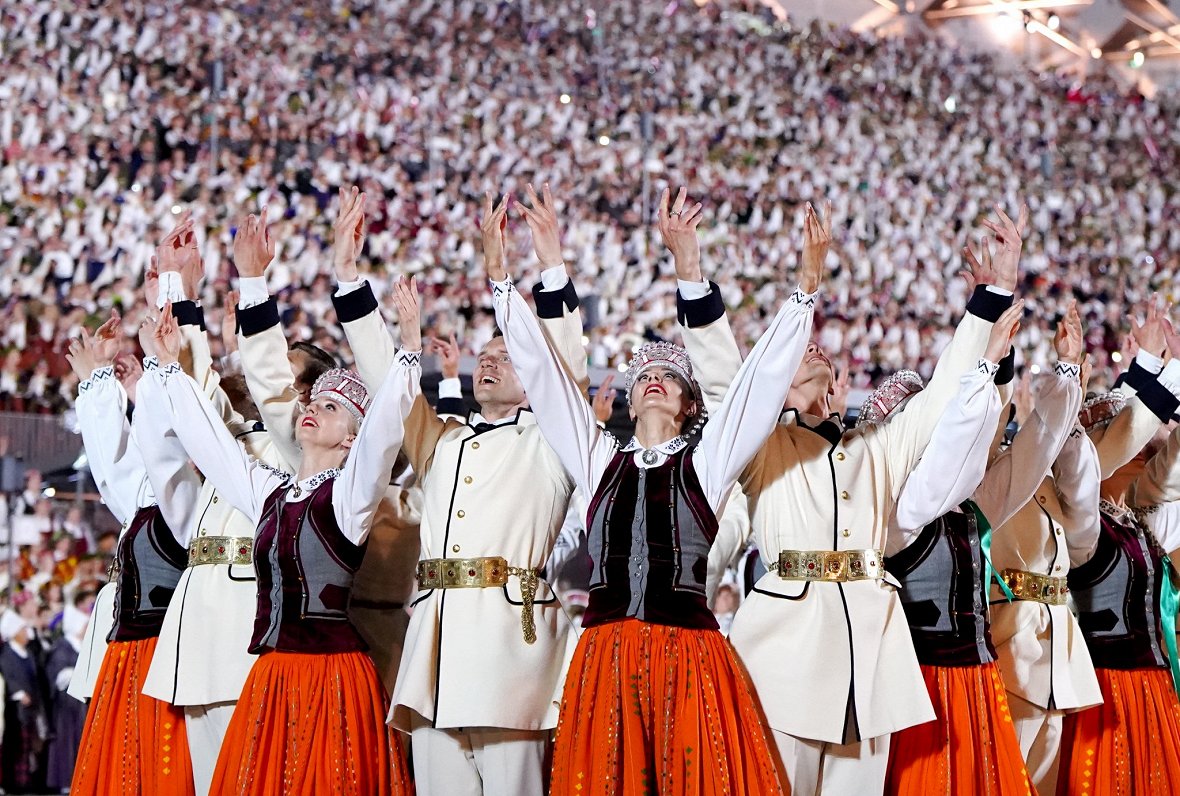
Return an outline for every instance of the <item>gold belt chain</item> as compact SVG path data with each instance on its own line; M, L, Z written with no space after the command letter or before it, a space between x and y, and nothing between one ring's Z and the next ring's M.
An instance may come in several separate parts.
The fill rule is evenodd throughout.
M253 539L248 537L206 536L196 538L190 543L188 551L188 567L209 564L239 564L248 565L252 563Z
M533 608L540 578L537 570L509 566L506 559L497 556L465 559L427 559L418 562L417 569L418 586L420 590L462 588L492 588L505 585L511 575L519 578L522 598L522 629L525 642L532 645L536 640L536 629Z
M777 562L770 566L771 571L776 571L783 580L843 582L884 578L883 551L869 549L842 551L812 551L786 550L780 551Z
M1049 605L1066 605L1069 591L1066 578L1047 576L1015 569L1006 569L1001 572L1001 576L1017 599L1038 602Z

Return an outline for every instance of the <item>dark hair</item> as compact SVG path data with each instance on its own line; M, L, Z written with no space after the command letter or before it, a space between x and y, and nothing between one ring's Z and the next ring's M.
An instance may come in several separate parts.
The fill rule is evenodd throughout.
M233 409L247 421L261 421L261 415L249 392L245 377L241 375L221 376L220 385Z
M291 344L290 350L302 352L308 359L302 373L295 374L298 381L308 385L313 385L317 379L327 371L338 367L337 360L329 353L316 345L300 341Z

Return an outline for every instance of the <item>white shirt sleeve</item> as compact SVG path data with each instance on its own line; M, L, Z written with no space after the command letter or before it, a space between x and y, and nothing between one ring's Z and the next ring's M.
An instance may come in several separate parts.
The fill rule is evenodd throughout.
M678 279L677 282L679 292L684 299L689 301L696 300L703 298L711 293L711 287L708 281L695 282Z
M1033 383L1035 408L1023 427L1018 432L1010 448L994 459L975 494L974 500L993 528L1000 528L1033 497L1046 476L1076 424L1082 397L1077 367L1059 363L1053 373L1040 375Z
M258 277L243 277L239 279L239 308L244 309L265 303L270 297L265 276Z
M337 288L336 295L341 296L347 295L360 289L366 284L366 280L362 278L354 281L341 281L337 283Z
M1161 504L1145 516L1145 522L1166 554L1171 555L1180 549L1180 500Z
M361 544L368 536L377 507L386 493L395 461L404 437L404 422L420 392L421 352L398 351L382 385L374 396L333 490L332 503L336 519L343 534L355 544Z
M615 441L599 429L591 406L563 364L560 356L551 346L536 317L509 279L492 283L493 301L498 326L503 332L509 355L523 385L541 432L577 487L589 498L595 494L600 480L617 448Z
M166 303L175 303L187 300L180 272L166 271L159 274L159 288L157 300L157 308L162 309Z
M202 394L196 382L184 373L176 362L158 368L143 377L158 379L161 388L159 394L171 416L171 426L193 462L224 498L257 525L267 496L288 479L285 475L253 461L229 432L213 404Z
M766 442L781 415L788 391L808 345L812 328L816 294L806 294L797 288L787 300L742 365L719 407L705 423L698 448L699 454L694 460L707 500L715 512L720 513L731 489L741 473Z
M139 508L152 505L155 501L140 450L132 438L130 426L126 418L127 396L115 377L113 365L94 370L89 378L80 384L76 411L90 469L102 498L120 523L129 522Z
M1094 554L1101 531L1101 519L1099 511L1101 472L1097 449L1091 440L1078 428L1066 442L1053 467L1054 482L1063 514L1062 523L1071 565L1077 566L1089 560Z
M132 423L132 434L140 449L155 496L163 518L180 544L186 547L191 540L196 524L195 516L201 484L200 479L190 465L188 455L171 426L171 416L161 395L159 381L145 377L140 380L138 399Z
M569 280L568 272L564 262L562 264L548 268L542 271L541 277L542 292L557 292L562 290L568 284Z
M942 414L921 459L907 477L895 508L895 521L890 530L886 548L886 555L892 555L911 544L927 525L959 505L974 493L984 476L991 444L1001 409L999 395L992 380L999 366L981 359L979 365L961 377L959 392Z
M462 393L461 378L445 378L440 380L438 387L438 395L439 399L449 398L454 399L462 399Z

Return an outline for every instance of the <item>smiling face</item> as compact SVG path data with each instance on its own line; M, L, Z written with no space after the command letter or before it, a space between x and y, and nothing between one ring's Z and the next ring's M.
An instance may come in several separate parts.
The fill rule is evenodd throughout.
M473 390L476 401L482 406L487 405L510 406L524 403L526 399L524 389L511 362L503 337L491 339L479 354L476 367L473 373Z
M696 406L695 397L691 389L675 371L659 366L652 366L641 372L636 378L630 394L631 416L637 418L650 411L659 411L682 419L695 414Z
M339 448L348 449L357 432L357 423L353 415L338 402L324 397L320 397L307 404L297 424L296 431L297 440L305 450L310 446L328 450Z

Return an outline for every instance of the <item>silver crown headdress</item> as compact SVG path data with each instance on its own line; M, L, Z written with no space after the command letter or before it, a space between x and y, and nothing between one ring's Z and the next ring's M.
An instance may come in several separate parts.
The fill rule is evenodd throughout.
M349 370L337 368L328 370L317 379L312 388L311 400L322 398L335 401L351 413L359 424L363 419L370 404L370 397L367 389L357 374Z
M1086 401L1080 409L1078 419L1083 428L1088 432L1093 429L1107 425L1119 414L1126 404L1126 398L1121 392L1115 391L1097 395Z
M879 424L885 422L889 415L911 397L924 389L924 382L918 373L908 370L902 370L893 374L869 394L859 410L857 425L864 423Z

